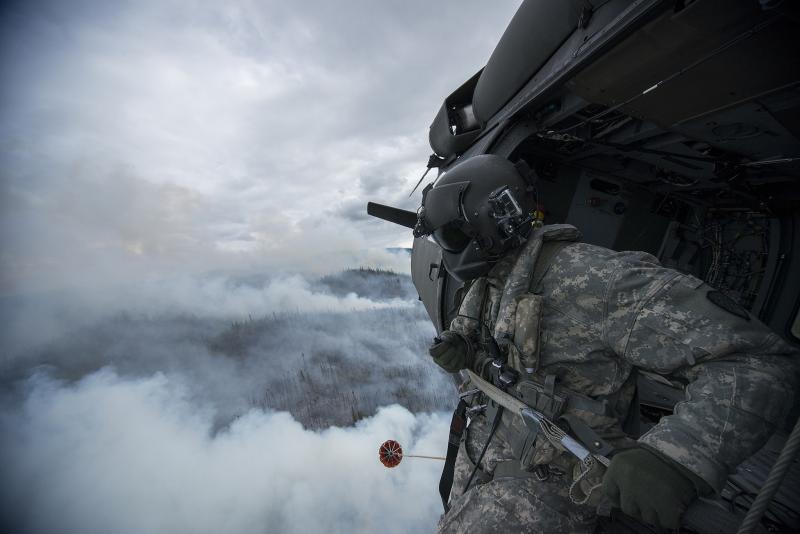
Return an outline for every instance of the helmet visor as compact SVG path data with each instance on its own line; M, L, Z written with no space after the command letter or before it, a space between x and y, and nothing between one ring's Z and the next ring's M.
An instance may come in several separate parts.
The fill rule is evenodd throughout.
M472 238L462 231L457 221L453 221L435 229L432 235L436 243L446 251L456 253L465 249Z

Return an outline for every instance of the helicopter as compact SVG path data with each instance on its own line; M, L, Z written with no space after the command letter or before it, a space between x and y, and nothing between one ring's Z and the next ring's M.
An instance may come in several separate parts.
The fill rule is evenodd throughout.
M538 202L535 218L544 223L570 223L581 230L583 241L617 250L642 250L655 255L663 265L694 276L719 289L793 345L800 345L800 275L800 200L800 55L796 45L800 16L797 3L777 0L563 0L524 0L485 65L444 99L429 128L429 142L433 151L418 188L433 168L439 177L470 158L487 153L526 163L536 175ZM684 516L684 532L737 532L747 515L759 515L751 531L797 531L800 527L800 465L790 461L782 483L768 499L757 497L779 455L798 454L785 445L791 428L784 428L730 477L720 497L696 502ZM447 272L440 247L428 237L414 238L411 259L412 280L437 333L446 329L458 311L463 283ZM672 410L685 394L671 383L640 375L637 386L644 432ZM418 213L369 202L368 214L413 229ZM655 532L650 527L620 516L600 526L606 532ZM797 419L796 404L789 420ZM458 384L467 376L455 374Z

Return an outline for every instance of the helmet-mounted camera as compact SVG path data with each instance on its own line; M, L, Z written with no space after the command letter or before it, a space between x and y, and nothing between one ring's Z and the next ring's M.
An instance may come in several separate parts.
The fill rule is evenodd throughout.
M480 155L468 159L449 170L436 182L423 190L423 198L414 229L415 238L430 235L442 249L445 266L454 277L463 280L475 278L486 273L501 255L525 241L532 228L534 205L532 192L536 177L526 165L516 165L502 157L494 155Z
M525 241L526 237L530 230L530 224L533 220L531 213L523 210L520 203L517 199L509 186L502 186L490 194L488 198L488 202L491 208L490 215L496 222L499 234L505 237L504 242L511 240L516 240L517 244Z

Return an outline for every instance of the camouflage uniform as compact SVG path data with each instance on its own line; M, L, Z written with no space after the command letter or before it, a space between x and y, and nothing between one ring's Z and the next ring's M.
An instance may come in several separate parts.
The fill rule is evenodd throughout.
M450 328L480 346L480 328L488 329L508 353L508 362L522 374L513 394L529 379L542 383L551 374L561 385L600 403L606 410L585 410L568 404L562 415L585 422L596 434L617 449L636 445L621 429L635 390L635 369L655 373L685 388L685 399L676 406L675 411L639 438L638 442L679 463L719 492L729 472L766 442L791 405L795 372L796 351L760 322L696 278L661 266L655 257L643 252L619 252L579 242L577 230L565 224L539 229L524 246L503 258L486 277L473 281ZM468 492L463 494L464 484L489 433L490 415L474 415L459 449L450 511L440 519L439 532L592 532L596 520L595 509L600 490L585 505L574 504L567 495L576 471L574 458L556 449L540 434L520 462L519 433L525 431L518 416L506 412ZM545 252L554 247L546 267L532 268L543 245ZM600 468L580 483L583 491L602 480ZM480 353L471 367L479 374L487 361Z

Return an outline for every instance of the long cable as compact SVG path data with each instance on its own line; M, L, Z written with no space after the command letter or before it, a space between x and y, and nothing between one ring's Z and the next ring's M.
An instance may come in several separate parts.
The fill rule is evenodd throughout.
M486 452L494 434L498 427L501 419L502 418L503 406L498 406L496 414L492 423L491 429L487 439L477 459L470 475L466 483L462 494L465 494L468 490L473 479Z
M741 524L737 534L751 534L759 523L768 506L784 479L800 449L800 418L795 425L779 456L760 491Z

